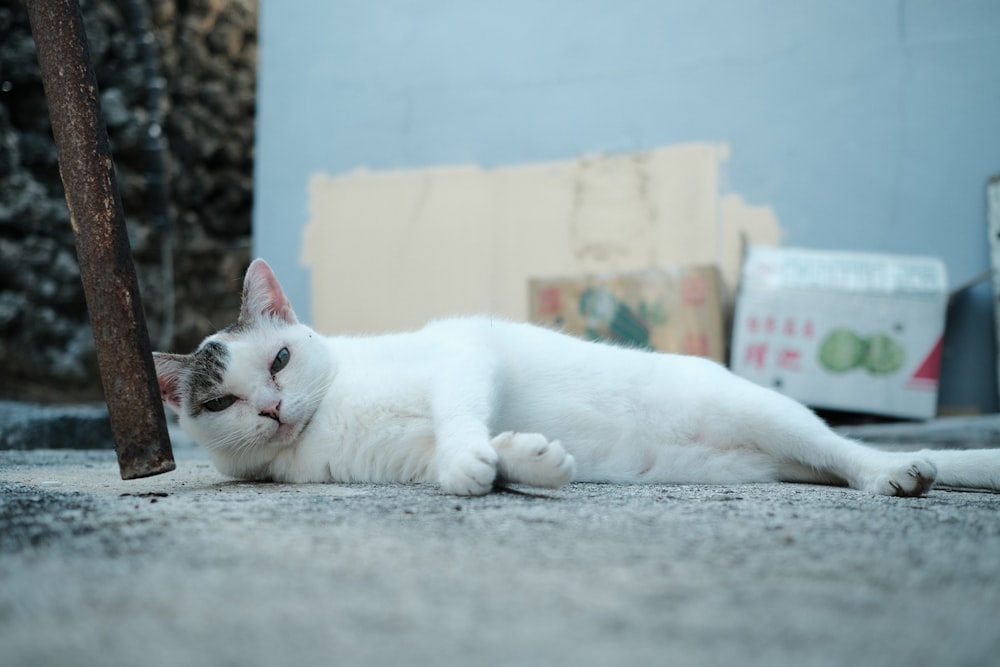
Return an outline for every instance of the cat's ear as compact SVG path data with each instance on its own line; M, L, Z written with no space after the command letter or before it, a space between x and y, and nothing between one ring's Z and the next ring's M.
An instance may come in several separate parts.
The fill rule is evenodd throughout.
M250 265L244 278L243 298L239 320L246 324L251 324L262 317L275 317L289 324L297 324L297 319L290 304L273 272L267 263L262 259L256 259Z
M187 366L190 356L183 355L154 352L153 355L162 402L176 412L180 412L181 398L180 389L182 375Z

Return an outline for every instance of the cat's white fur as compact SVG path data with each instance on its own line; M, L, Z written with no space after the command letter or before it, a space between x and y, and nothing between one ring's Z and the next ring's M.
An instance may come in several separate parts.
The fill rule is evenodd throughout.
M922 495L934 482L1000 490L1000 450L882 452L838 436L807 408L781 394L739 378L720 365L702 358L654 353L589 342L535 326L486 317L438 320L415 332L367 337L324 337L299 322L271 270L263 260L256 260L246 274L241 315L236 325L207 338L193 355L155 354L163 401L179 415L180 426L209 451L219 471L235 477L293 482L434 482L450 494L486 494L498 480L555 488L570 481L713 483L792 481L843 484L879 495ZM207 400L232 396L232 406L213 412L203 407ZM272 374L272 365L281 349L289 350L288 364Z

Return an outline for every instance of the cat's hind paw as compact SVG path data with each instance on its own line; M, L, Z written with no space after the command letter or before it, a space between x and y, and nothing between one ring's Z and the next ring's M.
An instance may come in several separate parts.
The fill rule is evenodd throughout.
M491 443L499 456L498 471L501 477L510 482L545 488L558 488L571 480L575 471L575 460L563 447L559 441L551 441L541 434L505 432L494 437Z
M497 474L497 453L491 448L485 446L474 451L463 451L451 459L439 475L439 483L442 490L446 493L456 495L483 495L491 491Z
M900 464L872 476L869 482L863 485L863 489L881 495L907 497L916 497L924 495L932 486L937 476L937 470L934 464L926 459L919 459L904 464Z

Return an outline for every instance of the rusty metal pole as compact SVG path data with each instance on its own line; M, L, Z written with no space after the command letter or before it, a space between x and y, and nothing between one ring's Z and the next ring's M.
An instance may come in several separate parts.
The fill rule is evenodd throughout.
M78 259L122 479L145 477L170 471L175 468L157 380L108 139L100 107L97 82L91 62L78 0L26 0L30 23L36 46L71 223L75 234Z

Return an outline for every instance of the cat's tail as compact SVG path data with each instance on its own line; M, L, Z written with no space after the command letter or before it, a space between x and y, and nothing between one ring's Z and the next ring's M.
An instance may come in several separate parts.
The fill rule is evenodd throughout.
M936 485L982 489L1000 491L1000 449L972 449L970 450L921 450L919 454L932 462L937 467Z

